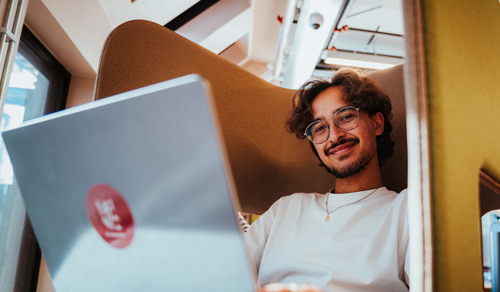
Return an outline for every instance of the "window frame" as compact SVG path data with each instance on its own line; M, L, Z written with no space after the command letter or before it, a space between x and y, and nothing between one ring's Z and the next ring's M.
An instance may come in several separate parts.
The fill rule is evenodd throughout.
M43 115L65 109L71 79L71 75L26 26L23 26L18 51L43 74L55 76L56 80L51 80L47 93L47 98L44 109ZM22 233L18 258L13 286L15 291L36 291L37 287L41 260L41 252L27 214L25 213L21 220L14 219L11 223L16 225L22 228Z

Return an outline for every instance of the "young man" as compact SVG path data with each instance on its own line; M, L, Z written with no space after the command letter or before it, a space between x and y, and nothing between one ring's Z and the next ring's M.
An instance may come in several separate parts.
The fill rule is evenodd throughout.
M398 194L385 188L382 181L379 167L384 160L392 155L394 143L390 136L392 126L390 121L392 107L388 96L369 78L351 70L339 70L330 81L322 80L310 81L302 86L295 97L293 110L287 122L288 129L300 138L308 138L313 150L323 166L336 177L334 188L325 194L299 193L281 198L250 227L245 237L258 274L260 284L281 283L312 284L328 291L408 291L407 263L408 235L406 190Z

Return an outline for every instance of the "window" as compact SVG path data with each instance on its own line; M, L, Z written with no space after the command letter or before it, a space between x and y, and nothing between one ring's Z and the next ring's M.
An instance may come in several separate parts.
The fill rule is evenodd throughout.
M24 26L21 39L11 75L5 104L0 127L1 131L20 125L25 121L52 112L63 109L65 105L69 86L70 75L55 58L51 55L28 29ZM34 291L39 265L40 253L26 216L25 211L5 147L1 140L0 149L0 291Z

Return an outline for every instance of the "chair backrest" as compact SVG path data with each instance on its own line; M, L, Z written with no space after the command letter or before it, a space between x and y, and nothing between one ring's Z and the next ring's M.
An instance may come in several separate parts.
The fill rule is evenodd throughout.
M393 114L392 123L393 127L392 136L395 142L394 152L393 156L384 163L381 169L381 172L384 184L390 189L399 192L407 187L408 160L407 149L406 114L403 65L399 65L394 67L382 70L375 71L369 75L386 91L390 98L393 108Z
M244 211L259 214L266 210L279 197L296 192L326 192L333 186L334 178L322 168L318 167L318 162L311 150L307 140L300 140L285 130L284 124L291 107L294 90L282 88L269 83L196 44L157 24L141 20L135 20L123 24L115 29L109 36L103 49L97 78L95 100L133 89L193 73L197 73L207 79L210 83L221 128L241 205ZM396 161L395 164L404 163L404 170L393 176L389 174L388 187L399 189L406 185L406 177L402 177L402 173L406 174L406 157L404 161ZM387 72L397 77L387 77L380 72L380 80L389 84L402 86L402 69ZM404 100L402 91L398 92L398 100ZM405 141L399 146L406 150L406 139Z

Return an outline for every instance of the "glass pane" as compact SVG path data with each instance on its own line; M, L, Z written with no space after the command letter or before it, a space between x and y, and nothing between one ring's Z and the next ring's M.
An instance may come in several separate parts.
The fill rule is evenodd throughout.
M18 188L15 181L11 164L2 139L1 139L0 148L0 248L0 279L0 283L14 283L13 279L15 275L19 251L25 216L25 211ZM49 80L18 51L11 76L2 118L0 125L0 131L2 131L21 125L23 121L43 115L47 98L49 85ZM1 287L8 289L12 287Z

